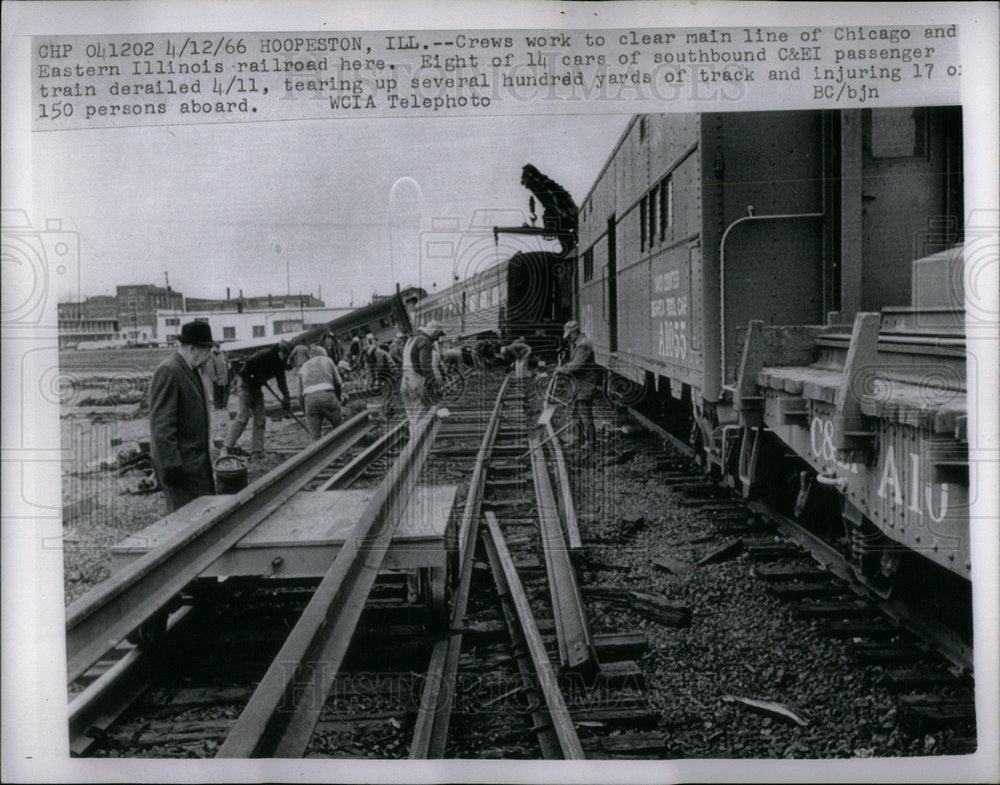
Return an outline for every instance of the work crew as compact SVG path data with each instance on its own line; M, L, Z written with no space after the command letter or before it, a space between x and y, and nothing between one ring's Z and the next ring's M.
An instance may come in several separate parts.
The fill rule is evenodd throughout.
M343 359L344 353L343 348L336 336L333 332L328 330L325 334L323 339L325 347L327 351L327 355L339 368L339 362Z
M531 347L524 341L523 337L519 336L508 345L502 348L500 352L502 358L513 357L514 361L515 376L519 379L523 378L527 368L528 358L532 352Z
M406 343L407 337L403 332L397 332L389 348L389 353L396 367L397 373L402 373L403 357L403 349Z
M224 456L233 448L252 416L254 421L251 445L251 458L262 457L264 448L265 420L265 408L263 394L263 388L271 378L275 378L282 396L281 404L284 411L290 411L290 398L285 374L291 347L283 340L280 344L263 349L253 354L244 364L238 375L239 383L239 402L237 414L230 427L222 452Z
M433 352L434 344L444 333L440 322L434 319L419 328L415 336L409 339L404 347L403 356L403 372L400 389L401 399L409 421L412 435L420 418L427 410L427 383L432 378L436 379L439 385L444 384L439 370L434 367Z
M310 347L304 343L299 343L292 348L289 360L289 368L297 371L311 356Z
M572 379L572 400L571 413L581 454L585 454L596 445L596 430L593 418L593 402L599 379L599 370L595 363L593 343L581 330L577 321L571 320L564 325L563 338L569 348L569 361L555 368L555 373L564 375Z
M377 343L375 337L372 333L367 333L361 346L360 364L368 378L368 386L374 387L374 369L373 365L374 359L374 355L372 351L377 348Z
M155 472L165 496L168 515L197 497L215 493L210 450L210 415L205 385L199 370L210 358L213 343L210 325L204 322L189 322L182 326L177 351L159 364L154 371L149 388L150 436L151 455Z
M464 369L464 359L462 349L444 349L440 353L441 368L443 375L447 378L451 373L455 373L464 380L466 375Z
M475 371L481 370L483 366L483 358L479 355L477 347L474 347L469 340L464 340L461 345L461 351L465 365Z
M342 381L336 366L328 356L324 348L317 345L310 349L310 357L298 370L300 389L300 401L310 435L315 440L321 438L324 419L330 423L333 428L337 428L343 420L341 400L343 394Z
M379 346L371 345L366 351L366 364L368 368L369 376L368 388L378 396L382 402L382 414L387 417L391 415L394 407L394 399L399 386L400 376L389 352Z
M225 409L228 401L229 381L229 367L227 358L218 345L214 345L211 350L210 358L205 364L205 375L212 384L214 405L214 409Z
M288 359L288 369L296 372L296 378L298 378L298 371L304 363L308 361L310 357L310 347L304 343L300 343L292 347L290 355ZM301 399L302 390L300 386L299 393Z

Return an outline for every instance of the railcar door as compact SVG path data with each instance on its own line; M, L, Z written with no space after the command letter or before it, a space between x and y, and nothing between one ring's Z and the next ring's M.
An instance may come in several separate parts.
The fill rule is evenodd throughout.
M607 244L608 248L608 256L606 280L607 286L607 319L609 327L609 348L611 352L616 352L618 348L617 270L616 237L616 216L612 215L608 220Z
M865 109L861 112L860 171L861 254L860 309L875 312L886 306L906 305L911 303L912 261L951 246L958 239L962 215L960 175L951 173L961 171L961 110L957 108L906 108Z

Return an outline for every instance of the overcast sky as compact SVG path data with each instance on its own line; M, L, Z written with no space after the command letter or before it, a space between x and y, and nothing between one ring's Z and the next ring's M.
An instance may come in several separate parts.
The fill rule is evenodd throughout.
M167 270L171 286L189 296L224 298L226 287L247 294L317 292L331 305L365 304L374 290L385 294L396 284L446 287L456 268L462 275L498 260L490 235L470 235L450 253L447 239L476 221L485 226L526 221L529 193L520 183L521 166L530 162L565 187L580 204L628 122L628 115L538 117L317 121L199 125L33 133L35 222L61 217L64 227L80 232L81 295L113 294L117 284L162 283ZM500 255L524 247L557 247L533 238L501 238ZM62 301L77 294L69 287L57 293Z

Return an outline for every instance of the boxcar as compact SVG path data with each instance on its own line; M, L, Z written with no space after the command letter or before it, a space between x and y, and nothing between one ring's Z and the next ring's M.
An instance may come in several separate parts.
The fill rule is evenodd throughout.
M597 357L632 403L689 439L709 470L718 472L746 495L766 495L789 514L807 518L824 537L846 549L860 577L887 592L901 576L924 591L928 602L968 614L969 481L962 298L962 133L960 108L933 107L837 111L637 116L626 129L581 207L577 305L582 327L594 340Z
M910 264L917 254L913 245L934 220L951 227L929 253L956 241L961 213L961 110L951 108L833 111L636 116L627 128L582 204L580 216L577 309L583 330L594 340L598 361L610 371L646 388L663 389L689 409L697 445L712 451L717 428L734 419L731 403L738 343L737 331L753 319L780 325L822 324L832 311L849 320L857 312L910 301Z

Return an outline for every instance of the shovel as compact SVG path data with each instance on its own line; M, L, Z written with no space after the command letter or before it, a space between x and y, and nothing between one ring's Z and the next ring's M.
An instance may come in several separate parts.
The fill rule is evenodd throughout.
M556 380L557 375L554 371L546 388L544 399L544 408L537 422L538 426L547 427L550 423L558 406L566 403L552 397L552 390Z
M290 407L285 411L308 433L310 433L308 428L302 420L292 412ZM272 395L274 397L280 401L284 399L277 395L269 383L265 381L264 383L266 387Z
M533 447L524 453L518 456L515 460L522 460L551 440L555 439L561 433L571 427L574 423L571 421L541 441Z

